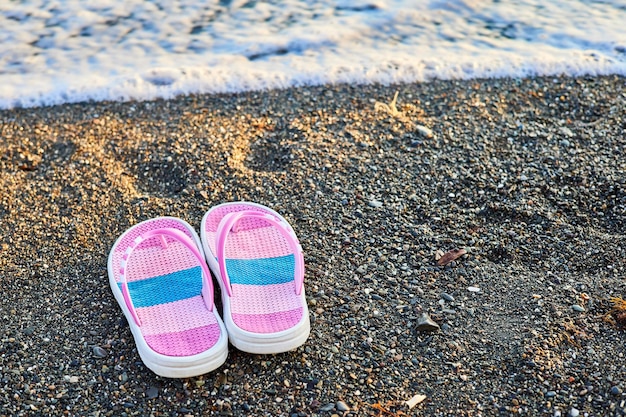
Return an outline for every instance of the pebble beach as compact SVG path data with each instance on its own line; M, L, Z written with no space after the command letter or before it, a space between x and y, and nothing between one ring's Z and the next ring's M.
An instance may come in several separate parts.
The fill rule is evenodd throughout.
M192 95L159 101L83 103L0 111L0 416L493 416L497 415L626 416L626 318L616 306L626 293L626 79L622 76L450 80L393 85L332 85L218 95ZM305 344L293 352L267 356L246 354L231 347L227 362L215 372L186 380L156 377L139 359L129 327L109 288L106 264L111 245L129 226L156 216L178 216L198 229L203 215L212 205L241 199L268 205L290 221L304 248L311 335Z

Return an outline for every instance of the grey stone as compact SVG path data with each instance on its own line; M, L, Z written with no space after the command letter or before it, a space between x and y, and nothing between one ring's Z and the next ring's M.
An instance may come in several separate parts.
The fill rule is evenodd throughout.
M434 136L432 130L426 127L421 125L417 125L416 128L417 132L421 135L427 138L433 138Z
M343 412L351 410L350 409L350 408L345 402L341 401L337 401L336 405L336 409L339 411Z
M107 356L108 354L108 352L106 350L99 346L93 346L93 348L92 348L94 356L98 358L103 358Z
M444 292L444 293L441 294L441 297L445 300L449 302L451 302L455 301L455 298L450 294Z
M422 332L430 332L437 331L441 328L436 322L432 320L430 316L426 313L422 313L417 322L416 330Z
M146 397L149 399L153 399L158 397L159 392L158 388L154 387L149 387L146 393Z

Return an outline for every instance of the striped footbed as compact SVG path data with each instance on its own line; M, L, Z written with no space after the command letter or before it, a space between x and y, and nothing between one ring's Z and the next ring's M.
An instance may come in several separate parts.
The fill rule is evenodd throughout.
M232 318L236 325L244 330L256 333L274 333L292 328L302 319L304 307L300 296L296 295L294 278L295 268L295 258L287 241L274 226L261 219L243 218L226 239L226 265L232 288L232 296L230 300ZM257 207L243 204L239 205L232 204L214 209L205 222L205 234L212 253L216 253L216 233L219 222L227 213L248 210L270 212Z
M166 237L167 248L163 248L160 237L152 237L139 244L130 257L126 270L129 293L141 323L141 331L146 342L155 352L169 356L188 356L204 352L214 346L220 336L220 328L214 313L208 310L201 295L202 285L202 271L198 260L189 249L173 238ZM193 239L192 235L185 226L173 219L157 219L132 227L115 248L113 259L115 278L121 291L119 267L125 251L135 238L149 230L164 228L173 228L183 232Z

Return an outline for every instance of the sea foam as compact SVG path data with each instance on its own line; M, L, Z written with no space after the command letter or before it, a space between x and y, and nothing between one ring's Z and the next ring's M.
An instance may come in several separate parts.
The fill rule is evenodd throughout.
M623 1L609 0L592 2L572 0L532 1L435 0L418 2L408 0L336 1L277 0L273 1L191 1L146 2L142 0L105 0L97 2L32 0L18 3L4 1L0 5L0 108L27 107L85 101L167 98L190 93L222 93L332 83L390 83L493 77L522 77L534 75L581 75L626 74L626 5Z

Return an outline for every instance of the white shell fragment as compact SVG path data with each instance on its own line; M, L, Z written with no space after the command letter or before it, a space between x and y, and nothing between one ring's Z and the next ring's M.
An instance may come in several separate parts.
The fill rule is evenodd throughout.
M420 125L416 125L416 130L423 136L427 138L433 138L434 136L432 130L424 126Z
M406 405L407 405L409 409L411 409L420 403L424 401L427 397L426 395L417 394L410 399L406 401Z

